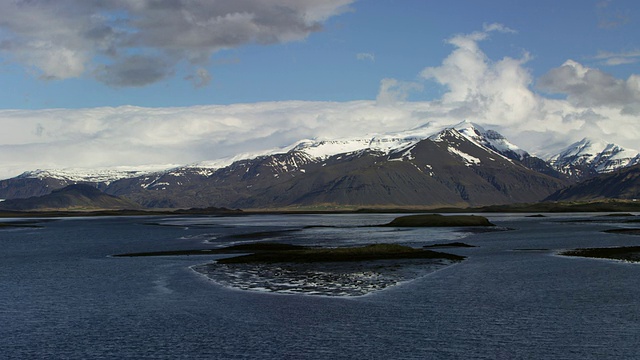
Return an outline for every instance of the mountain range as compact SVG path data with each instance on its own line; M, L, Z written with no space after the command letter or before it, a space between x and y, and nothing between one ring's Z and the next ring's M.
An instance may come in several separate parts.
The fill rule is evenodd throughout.
M476 206L540 201L577 182L640 163L638 152L623 149L615 145L583 139L546 160L537 157L517 147L500 134L469 122L464 122L434 133L428 125L400 133L364 138L328 140L302 140L282 150L238 157L224 161L208 162L153 172L136 172L94 171L87 176L76 171L42 171L28 172L14 178L0 181L0 198L11 199L45 195L56 189L75 183L88 184L108 194L123 197L143 206L153 208L223 207L252 209L269 208L406 207Z
M618 169L612 172L597 175L575 184L569 186L549 196L546 200L553 201L596 201L606 199L627 200L638 201L640 198L640 165L636 165Z

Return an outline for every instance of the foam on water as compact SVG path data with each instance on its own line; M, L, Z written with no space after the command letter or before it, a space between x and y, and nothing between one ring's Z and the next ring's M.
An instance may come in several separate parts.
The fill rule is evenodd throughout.
M384 260L340 263L336 262L301 264L293 263L271 264L227 264L211 263L192 266L192 270L207 277L218 285L245 290L290 294L337 296L360 296L391 287L426 275L453 263L447 260L437 259L415 259L411 260Z

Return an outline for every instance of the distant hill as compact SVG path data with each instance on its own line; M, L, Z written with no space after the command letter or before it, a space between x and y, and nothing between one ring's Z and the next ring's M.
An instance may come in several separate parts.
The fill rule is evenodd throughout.
M74 184L54 191L49 194L41 196L22 199L17 199L7 200L0 203L0 209L5 210L30 211L61 210L74 210L78 211L85 210L104 210L127 209L138 209L140 206L128 200L115 196L106 194L92 186L84 184Z
M634 200L640 199L640 164L634 166L620 169L613 172L599 175L560 190L549 196L546 200L551 201L589 201L605 199L611 199Z

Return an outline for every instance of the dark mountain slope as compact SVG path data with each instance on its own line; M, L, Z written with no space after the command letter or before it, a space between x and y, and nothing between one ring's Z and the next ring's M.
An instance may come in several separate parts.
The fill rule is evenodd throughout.
M133 209L140 208L140 206L128 200L105 194L99 190L89 185L79 184L75 184L56 190L46 195L24 199L17 199L7 200L0 203L0 209L7 210L31 211L48 210L81 210L124 209Z
M618 199L631 200L640 199L640 165L636 165L631 167L620 169L613 172L596 176L558 191L547 198L548 201L588 201L606 199Z
M55 190L60 189L73 183L65 180L51 178L42 178L20 176L10 179L0 180L0 199L23 199L36 196L40 196L48 194Z
M388 153L372 150L335 155L325 159L311 158L304 153L295 151L236 162L229 166L207 174L195 168L186 168L153 178L147 177L117 181L109 186L108 193L127 197L148 207L189 207L272 208L327 205L334 206L471 206L538 201L564 186L563 181L534 171L468 139L452 128L431 139L427 139L409 147Z

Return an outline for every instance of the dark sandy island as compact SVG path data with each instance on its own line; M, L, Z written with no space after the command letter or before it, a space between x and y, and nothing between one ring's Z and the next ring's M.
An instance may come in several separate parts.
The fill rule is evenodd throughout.
M587 257L592 258L609 259L633 262L640 262L640 246L632 246L630 247L597 248L588 248L568 250L560 253L560 255L566 256Z

